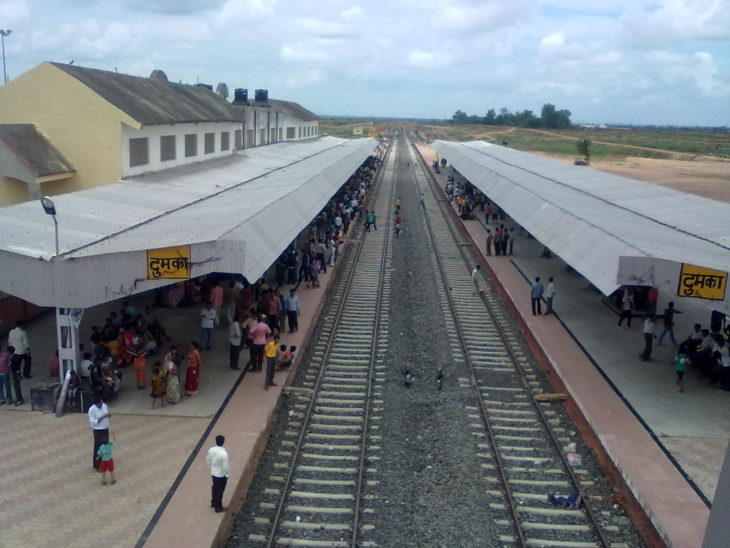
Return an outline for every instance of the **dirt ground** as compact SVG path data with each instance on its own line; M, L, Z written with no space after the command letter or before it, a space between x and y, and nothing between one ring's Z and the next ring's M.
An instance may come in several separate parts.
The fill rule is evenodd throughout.
M724 160L666 160L630 157L623 161L603 161L591 162L592 168L669 187L679 191L695 194L716 200L730 203L730 161Z

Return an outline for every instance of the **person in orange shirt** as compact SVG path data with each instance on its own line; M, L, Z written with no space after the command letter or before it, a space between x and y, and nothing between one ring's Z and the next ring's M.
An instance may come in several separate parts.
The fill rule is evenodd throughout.
M209 299L215 309L216 315L214 320L214 324L217 328L220 324L220 321L222 310L224 298L224 291L222 286L220 282L216 282L215 286L211 290Z

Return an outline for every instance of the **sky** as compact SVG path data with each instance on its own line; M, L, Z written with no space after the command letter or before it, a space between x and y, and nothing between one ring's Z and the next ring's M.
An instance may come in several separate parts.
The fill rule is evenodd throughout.
M730 0L370 0L357 2L333 0L0 0L0 29L13 31L5 40L7 71L11 79L45 61L69 62L88 67L147 77L153 69L162 69L172 82L226 84L229 88L268 89L270 97L296 101L317 114L392 117L450 118L457 109L482 116L490 109L531 110L538 114L546 102L571 111L574 123L730 126Z

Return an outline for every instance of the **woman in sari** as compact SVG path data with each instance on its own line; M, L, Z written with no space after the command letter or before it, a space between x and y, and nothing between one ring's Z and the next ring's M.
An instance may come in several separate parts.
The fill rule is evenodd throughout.
M190 350L186 359L187 370L186 368L185 394L188 396L195 396L198 394L200 370L202 365L201 361L199 345L196 341L192 341L190 345Z
M163 362L163 371L166 381L166 397L169 404L180 404L181 394L180 383L178 374L179 372L177 364L177 350L176 346L173 346L168 354L165 355Z

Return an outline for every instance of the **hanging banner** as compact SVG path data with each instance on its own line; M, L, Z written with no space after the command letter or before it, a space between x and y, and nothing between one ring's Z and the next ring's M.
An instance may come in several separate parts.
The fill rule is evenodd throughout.
M182 246L178 247L150 250L147 251L147 279L189 279L191 276L191 250L190 246Z
M677 292L677 296L699 298L711 300L724 300L727 283L728 273L687 264L682 264Z
M69 315L69 323L78 330L82 319L84 309L70 309Z

